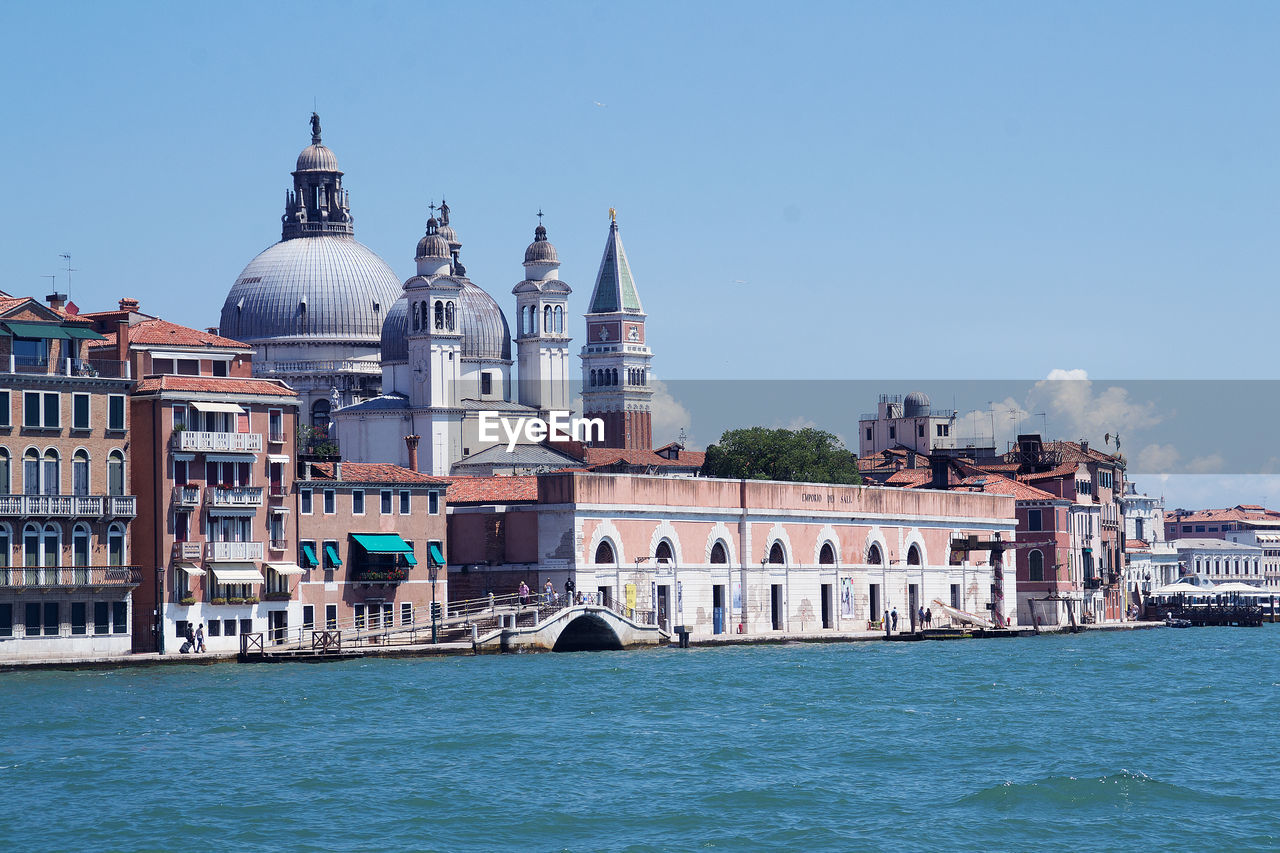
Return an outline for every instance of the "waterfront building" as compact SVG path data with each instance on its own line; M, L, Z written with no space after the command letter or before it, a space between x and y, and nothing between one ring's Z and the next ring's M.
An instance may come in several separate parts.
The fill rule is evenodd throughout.
M368 631L412 625L431 619L431 603L439 603L441 616L446 615L449 592L447 568L445 483L411 469L388 464L335 461L303 461L293 486L298 533L297 565L302 572L299 585L300 621L273 625L272 641L307 639L311 630Z
M131 431L126 402L132 381L128 367L110 358L93 359L87 346L101 337L88 321L64 310L63 297L53 293L47 306L33 298L0 293L0 659L50 659L128 654L132 649L130 626L136 604L133 594L140 578L130 546L138 506L128 476L140 454Z
M1137 492L1135 484L1128 482L1122 498L1125 553L1124 580L1130 605L1141 606L1154 590L1176 581L1178 577L1178 554L1172 544L1165 539L1165 525L1162 499Z
M912 612L935 601L1015 623L1018 584L1014 572L1003 572L1006 550L1016 543L1015 499L1011 496L913 489L566 472L532 477L455 478L449 488L448 532L451 587L456 598L514 592L522 580L539 590L549 578L558 591L573 576L577 590L605 603L617 603L651 615L666 628L683 625L696 634L845 631L868 629L893 608L899 612L899 629L910 628ZM962 552L954 545L975 536L986 550Z
M1179 576L1195 576L1199 585L1211 584L1217 585L1229 582L1239 582L1261 587L1266 585L1263 571L1264 549L1258 546L1212 538L1180 538L1171 543L1177 553L1179 568Z
M401 292L399 278L383 260L354 238L354 219L335 152L322 143L319 117L311 114L311 142L297 157L292 189L287 192L280 240L251 260L232 284L221 309L220 335L249 344L254 349L253 376L282 380L298 392L303 423L315 429L314 441L326 440L333 409L379 395L381 380L379 349L383 323Z
M280 381L252 377L252 348L245 343L141 314L136 300L121 300L119 310L86 315L104 334L90 352L126 363L136 380L129 403L133 463L128 474L140 501L132 538L134 558L141 568L142 582L135 593L134 651L178 652L189 624L203 625L210 651L236 651L240 634L263 631L286 620L301 622L300 604L296 600L295 544L287 491L296 439L298 395Z
M1165 515L1164 527L1167 538L1217 538L1258 547L1263 550L1261 569L1266 586L1280 586L1280 512L1267 509L1259 505L1238 505L1232 508L1196 510L1177 509Z

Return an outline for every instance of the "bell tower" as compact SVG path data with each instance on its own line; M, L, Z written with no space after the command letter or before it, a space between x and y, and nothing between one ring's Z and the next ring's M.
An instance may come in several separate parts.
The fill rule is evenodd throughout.
M581 351L583 370L583 417L600 418L605 425L603 447L652 450L650 363L652 354L646 344L645 315L621 240L614 210L610 208L610 225L603 256L586 315L587 339Z
M461 353L462 337L459 314L461 283L451 275L453 261L448 241L438 233L438 224L434 216L428 220L425 236L419 241L416 253L417 274L404 283L409 312L407 330L410 376L409 395L416 433L428 437L426 452L419 455L420 470L434 475L448 475L452 460L460 456L461 437L459 424Z
M567 301L572 288L558 278L559 264L556 248L548 241L539 210L539 223L535 230L534 241L527 248L524 257L525 278L512 291L517 300L518 402L538 410L544 419L551 410L568 411L571 403L569 396L570 337L567 332Z

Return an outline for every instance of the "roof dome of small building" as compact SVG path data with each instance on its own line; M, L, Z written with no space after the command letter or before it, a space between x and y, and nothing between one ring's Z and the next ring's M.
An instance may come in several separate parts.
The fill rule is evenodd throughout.
M558 256L555 247L548 241L545 227L540 224L536 228L534 242L530 244L526 250L524 258L524 263L558 263Z
M313 143L302 150L297 159L295 171L328 171L335 172L340 171L336 156L332 150L320 143Z
M246 342L268 339L295 338L374 342L380 339L386 314L404 290L398 277L382 259L352 237L326 235L280 241L256 256L240 273L223 303L219 334Z
M426 234L418 243L415 258L450 258L450 248L449 241L439 234L437 221L433 217L428 219Z
M922 392L916 391L907 394L904 400L904 417L911 417L928 416L930 409L931 402L929 397Z
M392 363L408 363L408 295L403 295L391 306L383 323L381 335L381 363L385 365Z

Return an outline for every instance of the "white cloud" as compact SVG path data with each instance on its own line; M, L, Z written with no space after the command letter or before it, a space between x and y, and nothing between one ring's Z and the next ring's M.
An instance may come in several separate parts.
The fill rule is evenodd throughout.
M1003 400L990 402L986 410L971 410L958 418L956 428L957 442L963 445L972 441L976 444L983 444L992 439L997 452L1004 452L1011 444L1030 416L1025 406L1017 402L1011 397L1007 397Z
M1193 474L1215 474L1221 472L1224 464L1224 458L1219 454L1215 453L1210 455L1196 458L1192 460L1186 465L1186 472Z
M1136 455L1133 470L1145 473L1157 473L1167 477L1171 473L1179 471L1181 462L1181 454L1172 444L1152 444L1145 447Z
M651 400L651 424L654 446L659 447L673 441L677 440L682 429L686 431L686 443L691 450L695 445L691 430L691 414L671 393L665 383L652 377L650 383L654 390Z
M1101 444L1109 434L1113 438L1161 423L1162 416L1151 401L1134 401L1124 387L1110 385L1098 392L1085 371L1080 369L1053 369L1046 379L1036 383L1029 395L1028 405L1033 409L1043 409L1055 431L1067 439L1082 438Z

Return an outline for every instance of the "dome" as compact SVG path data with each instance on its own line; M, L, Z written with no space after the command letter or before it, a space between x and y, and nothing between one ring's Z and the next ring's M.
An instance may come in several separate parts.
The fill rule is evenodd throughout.
M336 156L331 149L321 144L316 143L308 146L302 150L298 157L296 165L296 171L339 171L338 162Z
M403 295L391 306L383 323L381 335L381 363L384 365L392 363L408 363L408 295Z
M547 239L545 226L540 225L536 228L534 242L530 244L526 250L524 258L524 263L558 263L558 256L555 247Z
M913 417L928 416L930 409L931 402L929 397L922 392L915 391L908 394L904 400L904 417Z
M418 243L415 258L450 258L450 247L448 241L439 234L436 219L430 218L427 223L426 234Z
M487 292L467 280L460 294L459 312L460 330L463 336L461 352L461 358L511 361L511 337L505 316L496 302Z
M381 337L384 317L403 292L400 280L382 259L352 237L327 235L284 240L266 249L245 267L230 290L221 313L220 334L245 342L285 338L322 339L377 343Z

